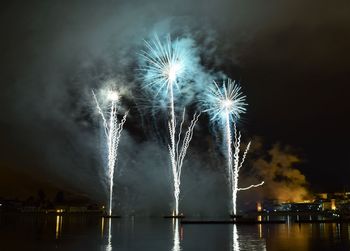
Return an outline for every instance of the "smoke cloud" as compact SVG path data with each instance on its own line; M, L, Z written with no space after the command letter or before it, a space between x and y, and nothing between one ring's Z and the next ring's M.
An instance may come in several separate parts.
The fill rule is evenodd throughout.
M279 144L275 144L268 152L268 156L262 157L253 162L253 167L257 174L264 179L265 183L262 189L265 198L271 199L275 199L281 202L298 202L311 198L310 194L307 189L307 182L305 177L295 166L302 161L295 155L290 152L289 147L283 147Z

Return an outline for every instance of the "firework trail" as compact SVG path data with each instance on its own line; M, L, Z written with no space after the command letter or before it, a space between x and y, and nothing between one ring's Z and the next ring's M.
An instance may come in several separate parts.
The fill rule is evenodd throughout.
M181 123L179 127L179 132L176 138L170 140L173 143L168 145L170 156L172 169L173 173L174 187L175 209L175 215L179 215L179 198L180 194L181 174L183 163L185 157L191 140L193 136L193 131L196 124L200 115L201 114L194 114L189 126L183 137L182 136L183 126L185 118L185 109L184 109ZM176 137L176 124L172 125L169 121L169 127L170 137Z
M125 113L121 121L118 121L117 114L117 110L118 112L117 106L119 99L119 94L115 91L108 91L107 96L107 100L110 102L109 107L109 120L108 122L93 90L92 89L92 94L95 101L97 110L101 117L103 122L104 132L107 140L108 156L108 167L109 189L109 195L108 214L112 216L112 212L113 204L112 206L113 194L113 187L114 183L113 180L114 174L117 158L118 148L120 140L122 130L127 118L128 112Z
M237 132L236 125L236 121L240 118L240 114L245 113L246 109L245 96L240 91L241 88L234 82L229 79L223 82L221 87L214 81L202 101L202 104L204 108L204 112L208 113L211 121L217 124L221 127L226 138L227 160L227 166L230 188L231 192L232 210L234 216L237 212L236 208L237 192L241 190L245 190L262 185L264 182L244 188L238 188L239 171L243 164L250 146L250 141L243 154L242 158L240 158L240 152L241 136L240 132ZM234 130L234 134L232 138L231 125L233 123Z
M175 206L174 214L179 216L179 201L181 178L181 170L186 153L193 135L193 130L195 125L199 118L200 114L195 113L186 132L182 136L183 126L185 119L185 109L184 109L181 123L177 126L174 97L180 93L181 88L187 82L188 70L191 66L189 63L189 54L186 49L181 46L178 40L172 41L168 35L164 44L156 35L155 38L152 42L145 41L145 45L147 50L141 51L140 57L144 62L141 71L143 73L144 87L149 89L153 92L155 97L165 98L169 106L169 116L168 127L170 139L168 146L172 171L173 178Z

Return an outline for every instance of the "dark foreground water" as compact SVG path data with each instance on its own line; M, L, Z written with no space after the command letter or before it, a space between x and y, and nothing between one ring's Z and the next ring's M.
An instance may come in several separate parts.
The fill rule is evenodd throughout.
M227 250L244 251L265 250L269 251L326 250L339 251L350 250L350 224L325 223L321 224L298 224L294 223L263 225L181 225L176 220L157 218L138 218L106 219L94 215L84 216L80 215L70 216L42 215L38 216L18 214L14 215L0 215L0 250L46 250L72 250L76 251L103 250L111 250L115 251L132 250L192 251Z

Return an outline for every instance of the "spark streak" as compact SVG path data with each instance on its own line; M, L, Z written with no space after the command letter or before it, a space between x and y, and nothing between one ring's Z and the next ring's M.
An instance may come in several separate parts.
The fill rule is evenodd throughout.
M230 167L231 171L230 181L232 196L232 209L233 215L237 215L237 207L236 203L237 199L237 192L240 191L249 190L249 189L258 187L264 184L264 181L261 182L257 184L254 184L244 188L239 188L238 186L239 176L239 172L245 160L251 144L251 142L248 143L241 159L239 155L240 153L241 137L241 133L237 131L235 123L234 124L234 136L233 149L234 147L233 161L231 159L231 163L233 162L233 166ZM227 148L231 148L230 144Z
M182 138L183 125L185 120L185 109L184 109L181 123L179 127L179 132L176 138L176 123L169 122L169 129L171 140L171 144L168 145L170 156L173 175L174 183L175 212L175 215L179 215L179 198L180 194L181 174L183 163L185 157L191 140L193 136L193 131L196 124L200 115L195 113L186 132Z
M101 117L103 122L104 130L105 135L107 140L108 156L108 171L107 175L109 179L109 195L108 214L112 216L113 200L113 188L114 184L113 180L116 163L119 144L122 130L127 118L128 112L125 113L121 121L118 121L117 114L118 109L117 108L117 104L119 100L119 96L117 92L113 91L109 91L107 94L107 98L110 102L109 109L109 121L107 121L96 96L92 89L92 94L96 104L97 110Z
M140 55L144 63L143 67L141 69L146 87L155 93L155 97L161 94L162 97L166 99L169 104L169 117L168 126L170 141L168 145L173 178L175 206L175 215L179 215L179 201L181 178L181 171L184 159L191 140L193 135L193 129L200 115L195 113L185 134L182 137L183 126L185 119L185 108L183 112L182 120L179 126L177 125L175 107L175 96L186 82L185 78L187 71L190 66L187 59L187 51L179 46L178 40L172 41L168 35L164 44L161 42L157 35L152 42L145 41L147 51L141 51ZM179 132L177 135L177 128Z

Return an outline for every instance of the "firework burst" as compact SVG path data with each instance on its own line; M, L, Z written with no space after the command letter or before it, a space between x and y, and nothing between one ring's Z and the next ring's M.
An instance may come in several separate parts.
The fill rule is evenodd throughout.
M140 70L143 74L144 86L145 87L153 91L158 95L166 96L170 92L176 90L180 90L182 86L186 82L185 79L188 73L189 63L187 48L184 48L178 40L172 41L171 40L170 36L167 36L164 43L160 41L159 37L155 35L154 40L150 41L145 41L146 50L142 50L140 54L142 62L141 63L142 66Z
M204 112L208 112L211 122L227 122L227 117L229 118L229 122L233 122L237 121L240 117L240 115L246 112L247 103L245 103L246 96L240 92L241 88L240 86L230 79L224 80L221 87L219 86L217 82L213 81L213 84L209 88L207 93L202 101L204 108Z

